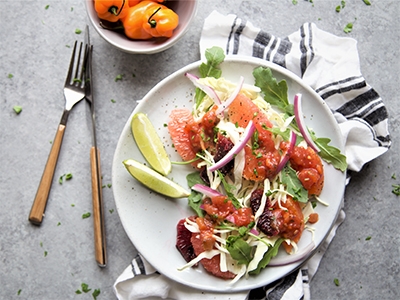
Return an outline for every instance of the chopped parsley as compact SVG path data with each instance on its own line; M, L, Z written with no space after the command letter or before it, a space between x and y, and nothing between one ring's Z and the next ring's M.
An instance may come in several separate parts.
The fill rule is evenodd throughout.
M340 283L338 278L336 278L334 279L334 283L336 286L340 286Z
M73 177L71 173L66 173L68 174L64 174L60 176L59 180L59 184L63 184L64 177L66 179L64 180L69 180L73 178L71 177Z
M349 23L344 27L343 31L346 33L350 33L352 31L353 27L353 23L349 22L351 23Z
M122 74L118 74L115 78L115 82L122 80L124 75Z
M335 10L337 11L335 12L339 12L344 8L345 8L346 3L344 2L346 1L341 1L341 5L336 6Z
M392 186L393 188L392 193L396 195L396 196L400 196L400 184L393 184Z
M89 292L93 289L89 288L89 285L85 283L82 283L81 285L81 289L76 290L75 293L76 294L88 293ZM92 296L94 300L95 300L98 298L96 297L100 295L100 289L96 289L92 292Z
M88 213L84 213L82 216L82 219L85 219L90 217L91 215L91 213L90 212L86 212Z
M100 289L95 289L93 293L92 294L94 300L98 299L97 298L98 295L99 297L100 293Z
M113 103L116 103L116 100L115 99L111 99L112 104Z
M369 6L370 4L371 6L371 2L368 0L363 0L364 3Z
M75 29L75 34L81 34L82 32L82 30L80 29Z
M364 239L367 241L371 240L371 236L369 236Z
M16 105L13 107L13 109L16 114L20 114L22 111L22 106Z
M10 79L14 77L14 75L10 73L9 73L7 77Z
M20 295L22 291L22 289L19 289L17 293L17 295Z
M91 290L88 285L89 284L83 283L81 284L82 290L85 294L86 293L90 291Z
M48 9L50 5L46 5L45 8L46 11Z

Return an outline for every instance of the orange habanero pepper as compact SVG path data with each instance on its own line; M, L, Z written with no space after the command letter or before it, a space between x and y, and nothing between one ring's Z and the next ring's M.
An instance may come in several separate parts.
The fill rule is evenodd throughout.
M134 6L129 8L126 16L121 19L124 29L125 34L128 38L133 39L137 39L142 40L149 39L153 37L151 34L144 30L143 25L145 12L150 8L155 8L160 5L152 1L142 1Z
M129 0L129 7L132 7L136 5L143 0Z
M144 0L129 0L129 6L131 7L138 4L140 2ZM161 3L168 1L166 0L152 0L150 1Z
M116 22L120 19L125 17L128 11L129 6L128 1L129 0L95 0L94 4L95 10L96 11L99 18L110 22Z
M179 16L172 10L162 4L158 4L155 10L153 7L146 10L145 15L146 20L143 25L144 30L150 34L154 37L171 37L174 31L179 23Z

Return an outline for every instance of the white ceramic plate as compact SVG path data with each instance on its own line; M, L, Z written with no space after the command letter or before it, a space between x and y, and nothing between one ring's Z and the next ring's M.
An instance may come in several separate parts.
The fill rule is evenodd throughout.
M127 121L118 142L113 161L112 176L112 183L116 206L125 231L136 248L159 272L177 282L197 289L220 292L231 292L251 289L273 282L299 267L302 262L282 267L270 267L263 270L259 275L241 279L232 286L226 281L210 275L200 267L180 271L176 269L186 263L175 247L176 235L176 226L179 220L193 214L187 203L187 199L172 200L152 192L137 182L126 170L122 163L123 160L131 158L145 162L135 143L131 133L130 124L131 117L138 112L146 113L161 137L172 161L180 161L178 154L174 151L166 126L171 109L185 107L191 109L193 104L194 86L184 75L186 71L197 74L200 62L196 62L172 74L159 83L146 95ZM303 110L306 115L306 123L316 132L317 136L331 138L331 144L343 151L343 143L340 131L335 120L326 103L309 87L303 83L301 79L285 69L260 59L235 57L225 59L221 66L225 78L237 83L240 74L244 76L246 83L254 84L253 69L261 65L271 68L277 80L285 79L288 85L290 102L296 93L302 93ZM325 164L325 185L320 197L330 205L328 206L318 205L316 209L319 215L319 222L315 224L315 242L318 247L329 232L339 212L345 185L345 174ZM186 175L194 170L190 166L173 165L173 169L169 177L186 188ZM299 243L300 249L310 243L312 235L305 231ZM287 255L283 250L279 255Z

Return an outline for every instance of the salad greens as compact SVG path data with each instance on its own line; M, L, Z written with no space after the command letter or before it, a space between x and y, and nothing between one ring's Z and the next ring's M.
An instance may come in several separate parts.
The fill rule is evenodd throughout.
M208 77L219 78L221 77L222 71L217 67L225 60L225 55L223 51L220 47L213 47L205 50L205 55L206 59L206 63L203 62L199 67L199 73L202 78ZM197 108L206 94L198 88L196 88L195 101Z
M240 277L259 274L278 253L280 245L284 242L296 248L296 242L278 235L272 237L258 230L258 221L264 210L272 209L272 205L266 206L267 198L284 210L288 195L300 203L305 224L313 210L313 204L309 199L308 191L304 188L295 170L287 164L271 179L266 178L259 182L244 179L242 173L245 163L244 150L233 156L235 168L227 175L223 175L220 170L212 171L206 168L206 174L197 172L187 175L187 182L192 191L187 201L198 217L205 217L206 213L203 206L204 193L192 188L196 185L202 185L227 197L236 210L250 207L252 193L256 190L263 190L259 208L254 212L253 218L247 226L237 225L227 218L215 225L214 234L218 236L213 250L206 251L180 269L192 266L204 257L211 258L218 253L221 257L220 269L233 272L236 276L231 283L237 281ZM245 85L241 86L241 92L255 103L261 111L274 120L274 126L266 129L273 133L275 145L279 145L282 140L291 141L291 145L305 143L299 131L299 126L296 122L293 104L288 101L288 86L285 80L278 81L274 76L270 68L258 67L253 70L255 85ZM199 68L200 78L198 78L200 85L196 85L195 102L193 113L194 118L199 120L214 106L215 102L210 95L201 90L201 85L211 87L221 99L227 99L233 95L238 86L221 77L222 72L219 66L225 59L224 51L218 47L212 47L205 52L207 62L201 64ZM347 169L346 157L336 148L330 145L331 139L317 137L314 132L309 130L313 141L320 147L319 157L343 172ZM240 143L244 130L223 116L215 126L214 131L223 132L235 145ZM214 163L214 157L206 149L196 156L201 159L198 168ZM200 232L199 225L187 218L184 226L192 233ZM258 134L257 129L252 137L252 151L256 151L258 147ZM298 135L298 139L292 139L291 135ZM207 176L208 184L202 179Z
M285 79L278 82L273 76L271 69L262 67L259 67L254 70L253 74L255 78L255 86L259 86L264 95L264 100L281 110L289 117L294 115L293 105L288 102L288 88ZM329 145L330 139L328 138L318 138L312 133L313 140L321 150L319 154L321 158L343 172L347 169L346 157L341 153L339 149ZM294 119L290 125L297 131L298 127Z

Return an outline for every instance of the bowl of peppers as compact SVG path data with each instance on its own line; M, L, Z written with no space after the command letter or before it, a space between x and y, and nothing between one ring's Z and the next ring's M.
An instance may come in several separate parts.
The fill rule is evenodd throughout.
M197 0L86 0L85 3L88 16L92 24L101 37L112 45L125 52L135 54L154 54L165 50L174 45L187 31L191 22L194 18L197 10Z

